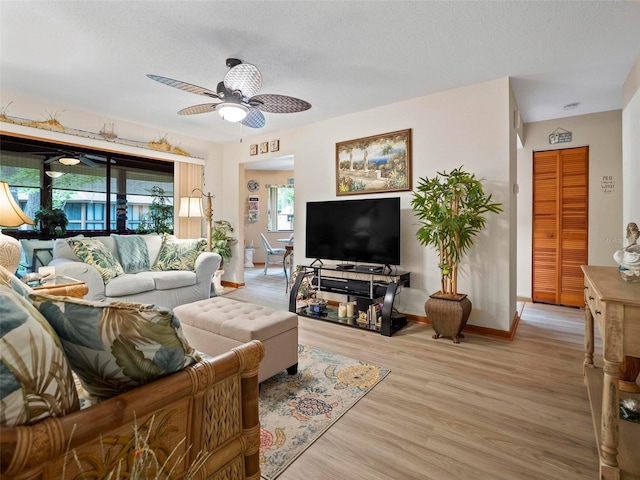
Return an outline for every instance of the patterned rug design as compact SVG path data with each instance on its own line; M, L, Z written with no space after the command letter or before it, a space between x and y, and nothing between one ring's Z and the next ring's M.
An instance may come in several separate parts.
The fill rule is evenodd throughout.
M381 368L319 349L304 345L299 345L299 367L297 375L289 375L283 372L260 384L260 414L261 432L260 463L262 479L273 480L293 461L345 413L389 373L388 369Z

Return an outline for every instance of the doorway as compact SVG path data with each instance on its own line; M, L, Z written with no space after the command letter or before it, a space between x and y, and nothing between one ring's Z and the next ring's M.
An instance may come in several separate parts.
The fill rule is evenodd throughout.
M257 269L264 270L266 259L266 252L262 244L261 234L265 236L274 248L284 248L284 238L288 239L293 232L294 214L293 195L290 206L285 200L286 195L277 195L284 190L293 192L294 180L294 155L285 156L255 161L240 164L240 200L245 206L240 209L245 211L244 218L242 236L239 240L242 247L251 249L252 262L245 262L245 269ZM283 266L274 264L267 269L267 276L276 277L281 284L282 293L286 291L286 282ZM255 276L243 274L244 283L255 281Z
M537 302L579 307L584 305L583 286L583 276L580 266L588 262L588 146L568 149L534 152L533 161L533 227L532 301Z

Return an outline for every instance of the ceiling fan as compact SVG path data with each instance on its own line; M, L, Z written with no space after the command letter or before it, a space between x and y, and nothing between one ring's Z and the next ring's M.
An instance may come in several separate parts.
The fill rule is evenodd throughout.
M262 128L265 124L265 118L262 112L275 113L295 113L311 109L311 104L303 100L293 97L274 94L262 94L256 95L262 84L262 77L259 69L254 64L244 63L239 59L228 58L225 63L229 69L225 76L223 81L218 83L216 91L211 90L191 84L152 74L146 75L151 79L169 86L189 92L219 100L217 103L208 103L196 105L182 109L177 114L184 115L200 114L217 111L223 119L232 122L239 122L244 125L253 128Z
M81 163L93 168L99 167L99 164L95 161L105 162L105 158L100 156L81 153L75 153L63 151L58 151L55 155L50 157L44 161L45 164L49 164L57 161L62 164L69 166ZM35 153L39 155L49 155L45 153Z

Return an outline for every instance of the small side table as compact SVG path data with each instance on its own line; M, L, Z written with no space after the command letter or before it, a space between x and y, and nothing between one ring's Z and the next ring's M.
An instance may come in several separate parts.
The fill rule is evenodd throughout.
M37 293L59 296L68 296L78 298L83 298L88 292L88 286L83 282L70 277L60 276L56 276L46 280L38 286L31 288Z

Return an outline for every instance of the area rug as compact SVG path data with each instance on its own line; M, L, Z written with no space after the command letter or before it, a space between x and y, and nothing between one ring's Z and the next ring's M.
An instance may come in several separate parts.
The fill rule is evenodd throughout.
M390 372L389 370L329 352L305 345L299 345L299 366L297 375L289 375L283 372L260 384L260 414L261 432L260 463L262 479L274 480L306 449Z

